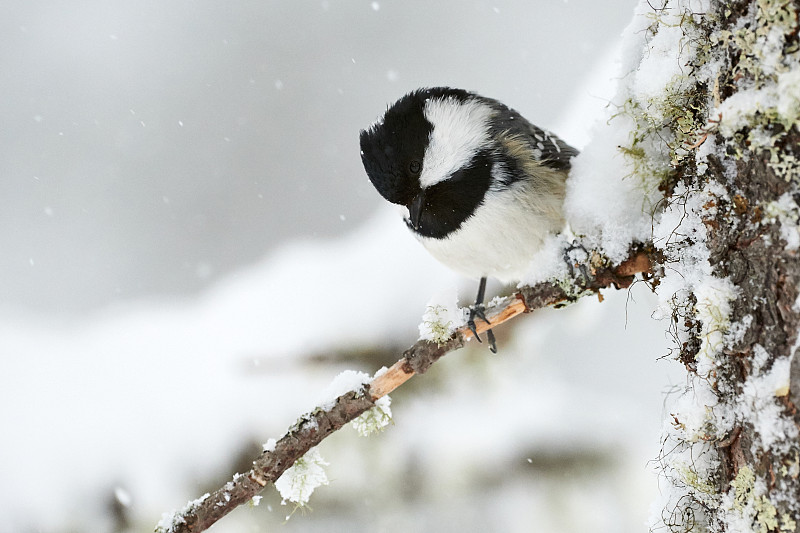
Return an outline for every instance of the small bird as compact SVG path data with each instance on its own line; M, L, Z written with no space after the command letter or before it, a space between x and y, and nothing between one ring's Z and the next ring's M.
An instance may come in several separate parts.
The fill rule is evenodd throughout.
M363 165L372 184L387 201L406 207L403 220L416 237L437 260L463 275L480 280L476 302L471 308L468 324L479 341L474 322L476 316L487 323L483 304L487 277L491 276L503 282L519 281L526 273L531 260L549 234L561 231L564 226L563 207L565 184L572 158L578 151L547 131L539 128L499 101L460 89L445 87L417 89L399 99L370 127L360 132L360 146ZM487 333L490 350L496 351L495 338L490 328Z

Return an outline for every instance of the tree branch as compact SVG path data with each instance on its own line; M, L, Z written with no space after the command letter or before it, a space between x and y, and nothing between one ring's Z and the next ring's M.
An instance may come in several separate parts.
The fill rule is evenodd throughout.
M266 485L274 482L298 459L328 436L373 407L375 401L396 389L416 374L423 373L442 356L463 346L474 334L465 326L456 331L448 341L440 345L423 339L413 344L393 366L376 377L360 391L351 391L337 398L332 408L327 410L320 408L301 417L275 445L274 449L265 451L253 463L253 468L245 474L237 474L222 487L191 502L182 510L164 518L155 530L160 533L198 533L204 531L235 508L251 499L263 490ZM482 322L476 325L477 332L482 333L522 314L540 308L571 303L584 296L597 293L603 288L628 288L638 273L652 273L652 259L645 248L632 251L629 259L616 266L609 265L598 255L593 255L585 277L580 271L568 282L543 282L531 287L525 287L487 311L488 324Z

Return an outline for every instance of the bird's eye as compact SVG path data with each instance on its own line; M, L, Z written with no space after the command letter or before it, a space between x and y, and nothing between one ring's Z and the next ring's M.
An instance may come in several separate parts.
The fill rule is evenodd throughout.
M422 165L420 161L416 160L412 160L409 164L409 168L408 166L410 172L415 175L420 173L422 168Z

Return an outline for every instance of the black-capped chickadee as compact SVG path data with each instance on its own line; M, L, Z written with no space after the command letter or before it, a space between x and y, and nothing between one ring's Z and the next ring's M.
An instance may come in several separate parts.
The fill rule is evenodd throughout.
M514 110L495 100L460 89L437 87L419 89L404 96L391 106L377 122L360 133L361 158L370 181L386 200L406 207L405 222L429 252L443 264L469 277L480 278L478 297L470 313L469 325L475 333L474 316L484 319L483 302L487 275L505 282L518 281L523 277L533 256L540 248L547 235L562 230L564 225L563 206L566 180L571 160L578 152L552 134L533 125ZM495 351L494 337L490 329L487 334L491 349Z

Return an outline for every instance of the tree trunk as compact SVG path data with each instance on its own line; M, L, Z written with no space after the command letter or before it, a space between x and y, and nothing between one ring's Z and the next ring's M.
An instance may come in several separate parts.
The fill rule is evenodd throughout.
M661 296L672 319L677 357L687 368L687 384L669 409L660 464L668 486L653 525L653 531L800 532L800 450L799 441L800 363L794 359L800 322L798 237L800 166L799 162L800 56L798 49L798 1L749 0L729 3L671 2L652 10L653 23L647 30L649 43L655 43L659 33L682 29L676 52L684 74L668 86L654 109L637 101L633 113L647 135L660 137L673 167L661 181L666 208L655 225L654 242L664 255ZM655 49L646 45L642 64Z

